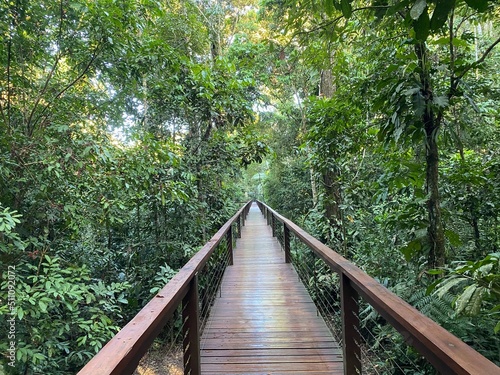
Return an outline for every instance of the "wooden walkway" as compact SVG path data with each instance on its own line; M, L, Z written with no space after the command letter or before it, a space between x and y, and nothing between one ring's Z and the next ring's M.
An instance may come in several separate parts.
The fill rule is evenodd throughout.
M292 266L284 262L284 254L254 202L242 231L242 238L238 240L234 253L234 265L227 268L222 284L221 297L216 300L201 339L201 358L202 374L308 374L343 374L342 350L332 337L322 318L317 315L315 306Z

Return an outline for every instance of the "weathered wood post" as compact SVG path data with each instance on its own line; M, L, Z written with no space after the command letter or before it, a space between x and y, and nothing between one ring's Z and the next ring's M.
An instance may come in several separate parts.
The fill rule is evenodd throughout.
M275 221L276 221L275 217L273 213L271 213L271 219L272 235L274 237L276 237L275 228Z
M233 242L232 225L231 225L228 230L227 235L226 233L227 246L229 254L229 265L233 265L234 263L233 244ZM241 233L239 230L238 235L240 237L241 237Z
M237 237L240 238L241 238L241 230L244 223L243 213L240 215L239 216L237 222Z
M359 326L359 316L358 293L352 286L348 277L342 273L340 274L341 281L341 304L342 318L343 340L344 372L345 375L355 375L363 373L360 360L361 358Z
M201 375L200 345L199 316L198 280L197 274L195 274L190 282L188 291L182 302L182 318L184 323L183 330L184 368L184 372L194 375Z
M284 225L283 230L284 228L284 245L285 259L285 263L291 263L290 244L290 231L286 223L282 224Z

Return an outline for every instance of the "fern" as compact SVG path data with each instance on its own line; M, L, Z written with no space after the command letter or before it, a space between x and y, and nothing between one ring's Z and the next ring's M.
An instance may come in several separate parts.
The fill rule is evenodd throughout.
M415 292L408 297L408 302L416 308L422 313L441 325L446 323L453 319L455 311L452 306L454 297L448 293L444 293L440 298L436 295L427 295L425 289L422 289Z

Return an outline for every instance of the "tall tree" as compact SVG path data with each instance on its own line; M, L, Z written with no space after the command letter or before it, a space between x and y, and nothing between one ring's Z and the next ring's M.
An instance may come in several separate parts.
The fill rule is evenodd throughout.
M288 27L297 38L317 34L328 39L351 35L350 20L356 18L357 13L372 14L363 21L364 29L393 30L394 39L406 38L398 48L400 54L391 64L384 82L386 86L381 92L379 103L384 102L388 121L381 126L380 139L394 138L399 141L421 142L425 149L425 167L428 222L427 239L428 267L442 266L446 261L445 238L439 189L439 135L452 107L464 97L464 79L475 69L480 67L498 44L500 39L493 39L476 58L458 59L459 51L463 45L465 55L469 44L460 34L470 26L472 18L495 17L495 4L487 1L471 1L466 3L413 1L403 1L392 4L383 1L374 5L344 1L299 7L294 0L279 4L269 0L266 5L283 16ZM445 78L442 72L437 66L446 67ZM434 45L429 50L429 41ZM402 73L395 76L395 71ZM371 34L365 31L364 36Z

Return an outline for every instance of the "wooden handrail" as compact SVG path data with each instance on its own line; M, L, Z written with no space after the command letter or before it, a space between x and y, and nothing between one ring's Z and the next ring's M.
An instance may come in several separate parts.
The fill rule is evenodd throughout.
M356 298L355 294L359 294L368 303L397 330L402 334L408 344L412 346L417 350L442 374L453 374L496 375L500 374L500 368L452 334L410 305L360 269L352 263L325 245L294 223L281 215L262 202L257 202L270 224L276 220L283 224L285 232L290 231L305 244L316 254L334 271L338 273L344 290L342 294L347 302L342 302L342 314L345 322L353 307L344 306L344 303L349 304ZM354 373L361 369L359 363L352 366L348 363L346 367L346 373ZM290 250L290 244L284 243L285 257L288 261L290 255L285 253ZM349 357L351 353L344 353L344 357ZM355 293L349 293L349 289L354 289ZM350 327L343 327L344 331Z
M235 215L222 226L219 230L186 264L129 323L118 332L80 371L77 375L133 374L139 362L165 325L183 301L193 301L197 293L192 289L197 286L196 279L198 272L202 270L217 247L229 232L230 236L232 223L242 221L247 214L252 202L250 201L243 206ZM200 372L195 370L192 374ZM196 344L191 346L197 348Z

